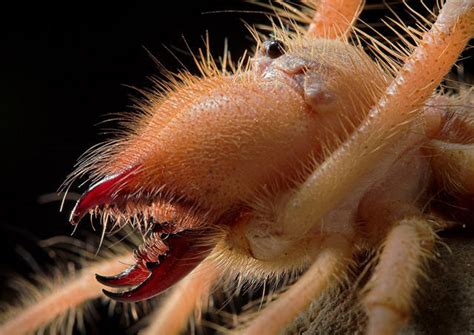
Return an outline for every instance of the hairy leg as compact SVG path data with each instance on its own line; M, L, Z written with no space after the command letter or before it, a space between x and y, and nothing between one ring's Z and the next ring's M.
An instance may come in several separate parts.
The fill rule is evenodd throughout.
M271 303L264 309L244 332L246 334L253 335L277 334L299 314L307 308L311 302L332 284L342 277L345 269L350 261L352 252L351 247L351 242L342 236L334 235L325 239L321 246L321 251L316 260L304 274L288 290L281 294L279 298Z
M200 304L208 297L212 286L218 277L220 272L216 265L206 260L197 268L177 285L156 312L150 316L151 322L149 326L139 334L147 335L164 334L179 334L185 326L187 321L193 310L201 308Z
M322 0L317 3L317 10L309 27L307 34L316 38L337 39L335 38L345 37L350 34L352 25L357 18L363 6L363 0ZM312 3L317 1L306 1Z
M0 334L23 334L35 331L43 325L48 323L69 309L74 308L89 300L97 298L102 295L102 285L96 281L95 273L113 274L123 271L129 264L133 263L133 257L130 253L129 255L115 257L111 259L83 269L80 275L59 287L49 294L45 294L38 303L36 303L19 311L15 316L6 323L0 326Z
M423 273L423 269L426 262L432 255L435 235L426 220L416 217L401 220L389 233L382 250L379 261L372 277L364 290L367 292L363 300L369 320L367 334L371 335L382 334L396 334L405 324L409 318L413 294L417 287L417 281Z
M384 162L383 157L385 151L380 148L394 146L408 132L422 112L420 105L429 97L456 60L469 39L474 33L474 6L471 0L452 0L447 2L441 11L436 22L429 31L425 33L418 46L407 59L404 65L379 102L370 112L367 118L347 142L332 154L301 186L282 211L281 220L285 235L297 239L302 236L328 212L336 206L348 194L353 193L356 183L378 166L378 162ZM428 132L434 132L439 126L440 121L435 117L429 117L424 120Z

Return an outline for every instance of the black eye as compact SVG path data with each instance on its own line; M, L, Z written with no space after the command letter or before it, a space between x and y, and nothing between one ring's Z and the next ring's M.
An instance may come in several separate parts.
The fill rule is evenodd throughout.
M279 57L285 53L286 49L286 47L283 42L280 41L275 39L270 39L266 41L265 41L263 45L265 54L272 59L278 58Z

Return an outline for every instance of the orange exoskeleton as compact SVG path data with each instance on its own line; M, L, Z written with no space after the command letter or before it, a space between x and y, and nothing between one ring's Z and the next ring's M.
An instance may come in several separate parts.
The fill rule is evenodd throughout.
M361 1L325 0L313 3L308 0L307 4L318 9L312 17L284 3L278 13L281 21L293 22L293 31L274 26L272 38L262 39L256 32L257 48L247 63L242 61L230 71L221 69L212 61L198 62L202 77L183 74L169 76L170 83L162 85L165 92L148 95L141 114L131 122L129 134L89 154L71 179L88 175L93 184L78 201L71 215L71 223L76 224L89 212L102 215L105 232L109 221L113 230L129 224L140 231L145 239L131 261L128 255L87 268L76 282L73 305L98 295L102 286L92 281L92 274L98 271L97 280L107 286L119 288L117 292L103 291L112 299L128 302L149 299L175 286L146 333L167 334L180 332L192 311L222 278L241 278L258 281L304 271L294 284L268 305L240 331L247 334L275 334L280 332L317 297L350 271L352 260L360 250L379 251L376 264L360 298L368 317L367 334L396 334L409 318L413 295L424 266L433 253L435 231L447 223L430 210L429 201L440 190L467 196L474 194L474 130L472 113L454 114L446 106L452 98L433 94L474 33L474 3L470 0L450 0L442 8L435 23L421 31L406 30L417 44L403 49L387 49L396 60L382 54L381 45L373 42L379 53L376 62L356 43L348 43L354 22L361 8ZM39 303L2 326L0 330L6 333L31 331L48 320L38 316L42 309ZM308 26L298 26L290 19L302 19ZM124 270L119 260L134 263ZM70 301L67 290L63 287L62 299ZM462 99L470 99L468 91Z

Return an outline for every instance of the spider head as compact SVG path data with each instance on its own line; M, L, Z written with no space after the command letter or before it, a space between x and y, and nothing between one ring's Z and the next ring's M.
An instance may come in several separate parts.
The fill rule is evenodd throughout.
M115 277L99 277L100 281L110 286L135 286L130 292L107 294L119 300L138 300L147 298L162 292L189 272L205 258L217 243L211 239L213 229L220 226L234 227L242 224L242 216L254 207L256 196L264 192L280 195L290 190L306 175L307 167L348 134L362 110L367 110L366 105L348 109L343 101L362 94L343 90L347 71L347 60L339 67L329 66L326 52L338 52L338 45L315 46L309 49L288 48L277 42L273 41L266 44L266 52L257 52L250 67L231 76L221 74L202 78L186 77L164 96L152 95L126 137L103 148L84 163L81 173L90 169L98 181L79 200L71 215L71 222L75 224L88 212L98 212L115 222L114 227L130 224L144 231L147 238L143 246L136 252L137 264Z

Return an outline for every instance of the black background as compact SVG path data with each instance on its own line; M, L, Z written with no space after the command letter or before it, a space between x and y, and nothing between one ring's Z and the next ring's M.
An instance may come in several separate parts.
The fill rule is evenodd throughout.
M25 274L31 271L30 265L20 257L18 251L24 249L33 254L40 264L44 255L35 247L38 240L57 235L69 235L73 229L67 222L68 212L74 203L66 203L66 210L59 214L59 202L39 203L40 196L55 192L68 174L81 153L94 144L107 138L100 132L105 126L96 124L108 118L108 114L131 110L131 96L139 96L131 87L150 87L148 76L160 74L145 47L169 69L179 69L179 63L162 45L171 48L185 65L193 71L193 63L190 56L180 50L186 50L183 35L194 51L203 45L202 36L209 30L212 51L217 55L222 53L224 38L228 38L233 56L238 57L247 48L252 47L252 41L241 19L251 23L267 22L263 14L241 12L261 8L239 1L166 1L157 1L119 4L86 4L82 2L60 6L42 3L38 5L17 4L14 8L3 8L0 15L0 94L1 160L0 239L1 251L0 280L8 279L14 272ZM98 330L115 330L115 318L99 321ZM372 18L366 14L366 19L370 22ZM2 290L2 297L9 295ZM88 230L87 224L82 229Z

